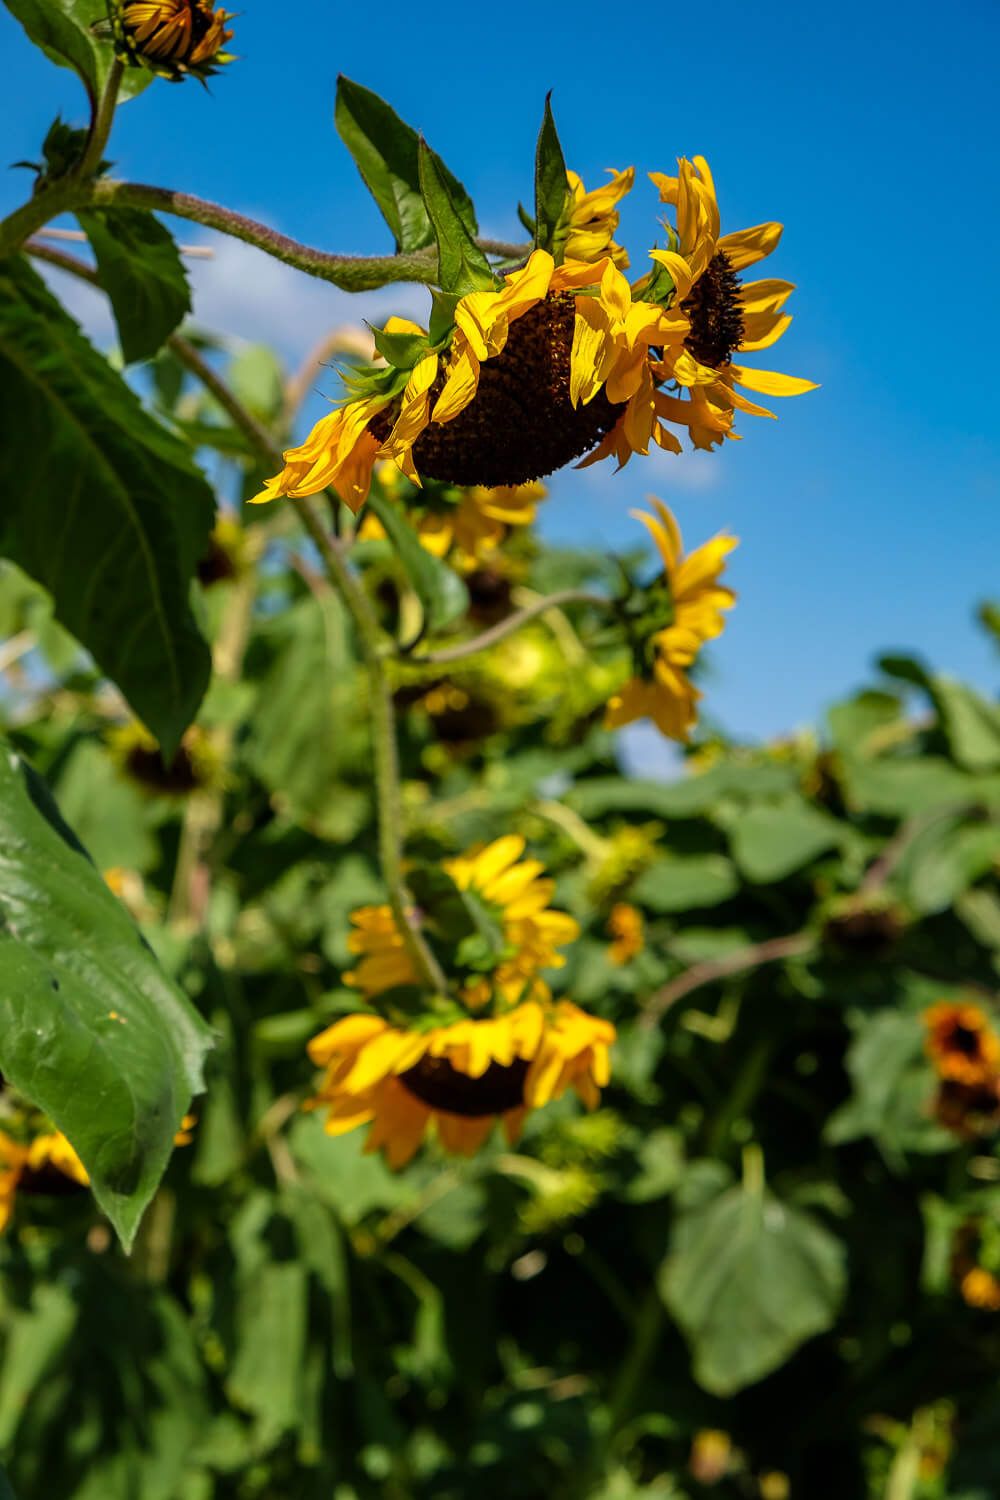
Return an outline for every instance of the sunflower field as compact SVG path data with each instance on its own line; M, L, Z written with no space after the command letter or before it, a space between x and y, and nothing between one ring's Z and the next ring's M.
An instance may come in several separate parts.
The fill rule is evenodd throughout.
M709 163L700 156L653 180L663 218L645 264L615 240L631 170L589 189L568 166L546 101L522 243L484 239L463 184L387 103L361 84L339 80L336 126L395 239L394 253L349 257L303 245L215 203L114 178L106 158L118 103L144 89L224 73L237 21L207 0L4 0L31 40L84 83L90 125L53 124L24 204L0 224L0 450L9 475L0 513L0 1450L2 1500L991 1500L1000 1493L1000 708L932 663L895 653L812 731L747 745L717 730L705 666L739 604L725 579L735 536L708 537L635 481L649 450L714 449L812 382L758 367L788 326L791 285L750 270L778 249L780 224L725 231ZM349 292L411 282L428 289L427 319L333 331L304 368L191 323L187 270L167 218L207 225ZM613 458L636 520L619 556L546 544L536 526L552 471ZM110 355L91 343L59 298L75 278L107 297L118 333ZM642 721L676 748L664 779L626 773L621 730ZM334 363L343 389L310 431L302 409ZM969 602L999 649L1000 606Z

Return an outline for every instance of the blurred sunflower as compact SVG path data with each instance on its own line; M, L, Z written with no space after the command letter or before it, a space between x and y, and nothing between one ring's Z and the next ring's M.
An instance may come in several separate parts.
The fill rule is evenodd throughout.
M444 1150L455 1154L474 1155L499 1121L510 1144L517 1140L528 1110L539 1108L573 1088L589 1107L595 1107L609 1076L609 1047L616 1033L610 1023L591 1016L566 1000L545 1006L532 999L492 1018L476 1017L419 1030L400 1028L373 1014L353 1014L335 1023L308 1044L311 1061L327 1071L313 1105L327 1107L326 1130L337 1135L371 1122L366 1151L383 1149L391 1166L400 1167L412 1158L432 1123Z
M615 966L624 966L644 950L644 920L641 912L631 904L619 901L612 908L607 921L607 933L613 939L608 949L608 958Z
M90 1179L77 1154L64 1135L55 1131L41 1134L26 1144L18 1141L0 1129L0 1233L6 1228L12 1214L18 1192L57 1196L78 1187L88 1187Z
M696 705L701 696L686 674L706 642L717 637L724 628L723 612L734 606L735 593L719 583L727 555L737 544L737 539L723 533L684 557L680 531L670 509L654 499L655 515L631 512L648 527L663 561L665 599L654 598L654 609L632 625L634 674L610 701L605 724L612 729L645 717L651 718L666 737L686 741L696 720Z
M111 0L109 20L124 60L132 64L144 64L162 76L178 82L188 72L204 80L233 57L222 50L233 34L226 24L234 14L215 7L214 0L123 0Z
M179 797L184 797L199 790L223 787L226 780L225 764L216 742L208 731L194 725L187 730L172 760L166 764L158 743L142 724L134 720L111 729L107 737L107 745L112 758L126 777L149 793Z
M996 1078L1000 1061L1000 1041L983 1009L972 1003L940 1002L927 1008L922 1015L927 1031L926 1050L939 1076L943 1079L969 1087L988 1084Z
M393 1167L410 1160L432 1122L444 1149L464 1155L477 1151L499 1119L510 1142L517 1137L526 1113L573 1088L588 1107L595 1108L609 1073L608 1051L615 1028L565 1000L555 1001L540 971L564 964L559 948L577 936L577 923L566 914L548 909L554 886L537 860L523 858L525 842L510 834L481 849L442 864L452 886L472 900L484 928L495 927L500 940L486 952L478 935L441 948L445 967L456 974L461 1004L395 1024L374 1013L358 1013L338 1021L309 1044L310 1058L327 1071L313 1106L327 1106L327 1130L339 1134L371 1121L367 1150L383 1148ZM372 1000L415 985L417 977L389 907L368 907L354 913L349 945L360 961L344 979ZM422 912L426 937L441 947L433 909Z
M981 1266L975 1266L966 1272L960 1283L960 1292L967 1305L979 1309L991 1311L1000 1311L1000 1280L987 1269Z
M422 546L433 555L444 558L454 547L459 555L455 561L468 568L487 557L502 544L510 528L531 525L536 519L537 505L547 494L546 487L537 482L516 486L491 488L476 486L462 490L446 489L440 494L427 493L413 508L407 506L407 517L416 530ZM367 513L358 531L358 540L375 540L385 538L385 530L376 516Z

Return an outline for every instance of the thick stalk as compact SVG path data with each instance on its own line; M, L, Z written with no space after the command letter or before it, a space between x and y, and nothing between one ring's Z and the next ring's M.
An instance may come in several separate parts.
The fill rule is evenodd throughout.
M386 646L367 595L346 561L339 544L327 532L307 499L292 499L291 503L320 554L331 582L342 598L353 620L369 678L380 862L393 915L420 980L433 993L447 993L447 982L436 959L412 919L412 904L403 874L399 772L393 704L385 670ZM169 343L175 355L198 377L236 424L252 442L263 460L279 469L283 458L269 437L198 351L183 338L174 334Z
M98 171L111 133L118 96L124 72L124 64L116 57L111 64L105 85L92 120L90 133L83 156L72 172L73 177L84 182Z

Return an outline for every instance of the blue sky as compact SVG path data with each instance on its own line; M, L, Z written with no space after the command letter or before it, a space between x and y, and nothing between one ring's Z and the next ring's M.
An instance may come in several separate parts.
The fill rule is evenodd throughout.
M530 200L533 145L545 91L550 88L567 159L591 186L607 167L634 163L641 176L623 215L622 235L638 267L655 233L656 195L644 172L671 169L677 154L705 153L713 166L726 229L779 218L786 236L764 272L796 281L793 329L755 362L821 381L821 391L778 404L779 422L743 418L743 440L716 454L636 460L617 477L609 464L556 478L543 523L550 538L625 547L639 534L627 511L654 491L675 508L690 544L725 526L742 538L730 570L741 602L714 654L710 709L732 732L762 738L816 719L824 706L863 680L876 650L914 648L938 667L993 688L998 658L971 621L976 601L1000 594L997 427L990 370L1000 331L994 255L1000 232L996 179L995 71L1000 19L994 0L956 0L947 15L931 4L715 4L694 9L506 6L490 11L443 3L424 8L244 0L233 45L241 59L204 90L157 84L121 112L110 154L120 175L194 192L262 218L295 237L341 252L387 253L392 242L332 127L333 88L339 70L384 94L432 143L475 196L484 233L515 236L517 199ZM290 358L300 357L322 328L372 314L372 306L287 271L250 249L223 247L213 263L194 265L198 314L232 334L278 339ZM83 96L73 77L43 62L5 11L0 14L0 50L6 62L0 120L8 158L31 157L55 113L83 122ZM423 295L412 288L378 297L375 312L420 310ZM28 183L22 172L0 174L0 208L14 207ZM79 288L72 306L101 337L102 321ZM181 225L182 239L207 240L205 232Z

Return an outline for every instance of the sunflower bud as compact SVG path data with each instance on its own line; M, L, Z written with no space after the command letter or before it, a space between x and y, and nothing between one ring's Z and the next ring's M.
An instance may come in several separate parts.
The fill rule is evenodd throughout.
M181 81L186 74L193 74L203 80L233 58L223 50L234 33L225 25L234 14L216 8L212 0L119 0L113 5L110 21L123 59L132 65L144 66L173 81Z

